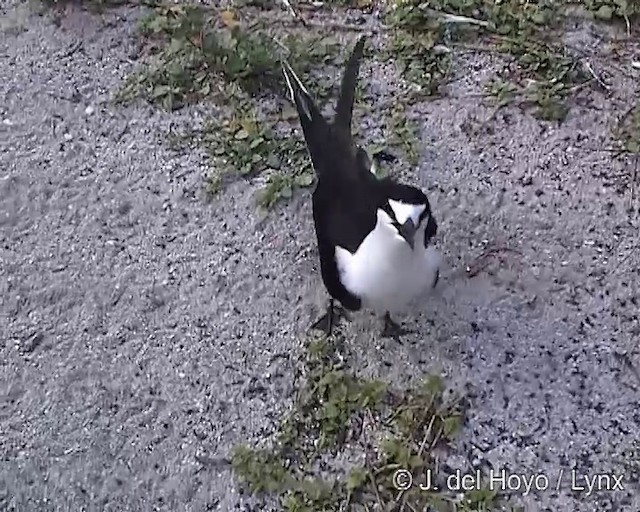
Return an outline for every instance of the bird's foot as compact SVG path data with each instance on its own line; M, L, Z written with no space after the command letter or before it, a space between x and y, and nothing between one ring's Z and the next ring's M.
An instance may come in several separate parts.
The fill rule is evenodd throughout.
M324 333L329 337L332 333L333 329L338 323L341 317L347 320L350 319L345 309L342 306L334 304L332 300L326 312L326 313L311 326L311 329L320 331Z
M382 337L391 338L399 342L401 337L406 335L415 333L417 331L410 329L404 327L392 320L389 313L384 314L384 327L381 333Z

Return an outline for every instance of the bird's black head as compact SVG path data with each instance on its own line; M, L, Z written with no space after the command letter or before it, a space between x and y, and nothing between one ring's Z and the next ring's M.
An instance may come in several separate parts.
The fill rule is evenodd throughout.
M389 180L383 180L383 187L385 197L382 208L391 218L396 229L413 249L417 241L416 236L424 230L424 237L422 242L426 248L437 234L438 226L432 214L429 201L425 193L418 188L409 185L399 184Z

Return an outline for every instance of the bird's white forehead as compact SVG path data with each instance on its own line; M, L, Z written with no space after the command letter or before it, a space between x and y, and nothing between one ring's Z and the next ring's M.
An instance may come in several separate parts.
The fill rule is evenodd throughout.
M427 206L424 204L409 204L391 199L389 199L388 202L393 212L396 219L399 224L404 224L408 219L412 219L416 226L420 217Z

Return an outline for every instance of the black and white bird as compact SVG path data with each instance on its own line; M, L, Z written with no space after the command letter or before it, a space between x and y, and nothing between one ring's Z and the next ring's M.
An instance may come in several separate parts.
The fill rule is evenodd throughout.
M397 182L390 178L378 179L374 172L374 163L366 151L354 143L351 130L355 91L365 40L363 36L356 44L346 66L333 122L329 123L322 115L311 95L288 63L283 61L283 72L291 99L295 103L307 147L317 178L317 184L312 196L313 214L323 282L331 298L327 312L313 327L330 333L338 315L346 316L344 310L357 311L364 307L372 309L384 317L383 336L396 338L410 332L391 319L390 313L400 311L411 302L436 285L439 277L440 255L431 242L438 228L425 193L418 188ZM335 300L343 307L336 307Z

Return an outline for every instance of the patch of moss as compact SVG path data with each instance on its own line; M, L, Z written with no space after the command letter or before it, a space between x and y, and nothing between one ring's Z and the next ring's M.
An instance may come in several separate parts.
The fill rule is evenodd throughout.
M450 66L442 66L444 52L442 48L460 41L467 41L481 38L497 50L515 57L519 66L518 71L510 78L515 82L532 84L526 87L518 86L513 89L524 91L526 103L535 104L537 117L547 120L562 120L568 111L566 100L573 86L586 80L586 76L577 61L568 57L561 45L552 42L548 33L559 25L561 18L558 8L559 4L550 0L535 2L522 2L518 0L506 0L502 2L479 0L407 0L394 4L388 15L389 23L397 29L396 37L404 41L406 32L412 35L408 40L420 42L394 46L398 52L426 77L437 77L438 84L443 82Z
M463 400L457 396L445 397L445 388L441 377L432 376L416 386L406 389L393 389L381 381L362 379L347 371L345 358L338 351L339 339L316 338L309 340L301 371L303 383L292 411L283 418L271 451L237 448L234 457L234 467L237 477L253 492L267 492L278 497L284 511L390 510L399 507L409 510L424 510L429 507L434 510L453 511L489 510L498 503L498 495L485 489L478 489L460 496L441 490L427 491L418 487L424 484L427 471L438 473L436 450L444 450L457 434L463 422L464 410ZM331 478L316 471L318 461L327 462L358 446L362 452L364 463L356 463ZM398 479L398 470L407 471L413 477L413 485L404 490Z
M322 64L337 47L337 43L331 38L314 36L303 38L289 34L276 42L265 26L259 22L246 23L240 20L238 12L231 10L220 10L199 6L179 5L155 8L141 23L141 32L160 49L147 65L130 77L119 95L120 100L125 101L140 96L169 110L179 109L188 103L217 94L224 103L230 100L225 94L231 89L222 88L221 83L235 83L241 92L254 96L274 91L283 94L280 65L279 45L286 47L291 54L287 57L295 68L303 75L315 65Z
M614 129L614 135L620 142L624 151L637 155L640 154L640 103L637 103L623 115L620 121Z
M628 23L633 19L640 15L640 3L635 0L582 0L581 4L588 12L592 13L593 17L600 20L608 21L616 19L623 19Z

